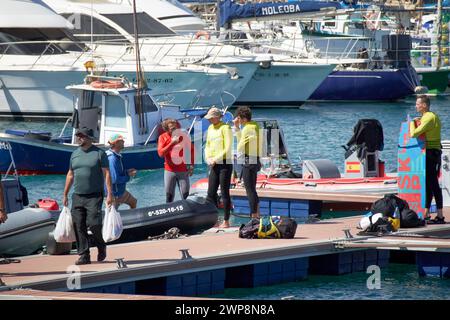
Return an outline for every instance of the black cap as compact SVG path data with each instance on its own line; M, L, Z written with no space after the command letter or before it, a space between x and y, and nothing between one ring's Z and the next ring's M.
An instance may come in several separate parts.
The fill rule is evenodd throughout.
M77 135L81 134L90 138L90 139L94 139L94 133L92 129L86 127L82 127L77 130L75 135L77 136Z

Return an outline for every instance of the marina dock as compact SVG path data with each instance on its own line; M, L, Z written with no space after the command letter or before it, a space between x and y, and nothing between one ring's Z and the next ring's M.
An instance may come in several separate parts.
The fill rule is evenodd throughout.
M188 296L206 296L223 293L225 288L238 287L253 287L306 279L309 274L341 274L359 271L365 271L368 265L386 266L389 262L389 251L376 248L339 248L337 244L343 241L366 240L372 237L356 237L359 231L356 227L360 217L345 218L325 220L316 223L299 225L295 239L257 239L251 240L238 238L237 229L232 228L225 231L212 229L200 235L170 240L146 241L109 246L107 261L79 267L72 265L77 258L76 254L57 256L39 255L20 258L21 262L0 265L0 277L4 284L3 291L19 288L46 291L68 292L68 284L74 276L74 271L79 271L81 287L74 291L108 294ZM450 236L450 224L444 224L412 229L404 229L397 234L411 233L428 237L439 236L444 238ZM380 243L379 248L383 247L382 239L388 239L392 237L375 237ZM115 259L123 259L124 265L121 269ZM444 249L434 249L432 253L449 252ZM450 219L450 211L447 207L445 214ZM91 249L93 258L96 254L96 249ZM410 249L405 245L403 250L416 250ZM355 238L347 238L349 234Z

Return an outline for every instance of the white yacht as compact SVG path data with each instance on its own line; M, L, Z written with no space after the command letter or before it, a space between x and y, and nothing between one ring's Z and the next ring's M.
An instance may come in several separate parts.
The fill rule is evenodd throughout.
M232 77L223 81L219 84L215 82L213 87L209 86L200 91L197 104L203 106L218 104L232 104L244 89L252 77L260 62L269 62L269 57L258 57L248 52L247 55L243 56L245 50L240 50L237 56L235 46L227 46L196 38L180 36L138 7L137 14L142 61L151 61L164 65L192 66L190 65L227 68ZM89 42L93 34L93 48L97 53L106 54L114 51L126 60L134 60L134 42L133 7L126 2L120 3L105 1L97 1L93 3L81 3L76 1L60 0L42 0L59 14L65 17L77 27L73 32L74 37L79 40ZM218 98L221 102L217 103Z
M157 27L158 19L151 15L155 10L148 5L139 8L138 18L146 22L139 31L142 45L142 56L164 64L174 63L232 67L238 74L238 81L231 82L232 88L223 86L226 91L237 97L238 103L256 105L301 105L321 83L332 70L334 66L326 63L316 63L312 64L300 63L291 60L286 56L264 55L252 53L248 50L231 45L224 44L221 39L212 40L206 31L202 31L190 37L175 35L173 31L161 25ZM91 19L94 27L95 41L103 41L95 50L106 51L115 50L110 47L113 43L119 45L127 41L131 42L133 30L132 19L132 8L128 2L119 3L107 1L97 1L93 3L82 3L66 0L42 0L64 17L81 20L81 29L74 31L74 35L80 39L90 34ZM154 7L166 1L153 1ZM147 1L137 1L140 5ZM103 33L108 32L107 39ZM126 46L119 50L126 50ZM206 95L201 95L204 100Z
M70 32L76 27L53 11L38 3L20 0L3 0L0 15L0 117L65 117L72 112L72 99L65 89L66 85L82 82L90 66L96 72L104 74L121 75L133 79L136 68L135 60L120 56L117 52L111 51L103 54L92 53L83 42L74 43ZM142 65L146 73L147 80L153 95L163 100L186 107L195 107L199 92L209 87L214 89L232 77L225 68L210 68L203 66L160 66L151 61L143 61ZM217 105L221 103L221 97L215 97Z
M136 3L142 9L147 12L151 12L153 17L158 19L163 24L170 29L182 34L205 29L206 23L182 4L176 0L137 0Z

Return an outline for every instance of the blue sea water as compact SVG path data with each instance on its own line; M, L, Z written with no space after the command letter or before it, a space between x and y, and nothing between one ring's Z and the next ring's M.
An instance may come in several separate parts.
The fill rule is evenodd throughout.
M386 163L386 172L396 172L397 142L400 123L406 120L407 115L416 116L414 98L400 102L384 103L308 103L300 108L289 108L253 109L254 117L277 119L283 129L291 158L295 163L301 160L325 158L332 160L343 171L344 149L340 147L352 137L354 127L359 119L375 118L380 121L384 129L385 147L381 157ZM244 290L227 290L224 296L227 298L276 299L293 294L297 299L387 299L398 297L419 299L425 297L432 299L449 298L450 281L446 281L418 278L415 266L393 266L385 271L384 285L381 290L369 291L365 286L366 275L362 273L339 277L311 277L306 281L275 286ZM145 206L159 204L165 201L163 185L163 169L141 172L128 184L128 190L138 197L138 206ZM31 176L22 178L22 182L28 189L31 204L44 197L54 198L61 202L65 179L63 175L54 176ZM51 131L55 135L59 134L64 124L59 122L24 122L0 121L0 131L10 128ZM440 97L432 99L432 108L441 118L443 139L450 139L450 99ZM207 169L205 165L197 167L191 182L206 176Z

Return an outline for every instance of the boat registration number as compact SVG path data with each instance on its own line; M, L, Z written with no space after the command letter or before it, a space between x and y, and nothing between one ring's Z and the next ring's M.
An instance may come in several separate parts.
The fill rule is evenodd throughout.
M169 213L178 213L183 211L184 209L185 208L181 205L177 205L179 206L176 206L165 208L153 210L149 211L148 214L149 217L156 216Z

